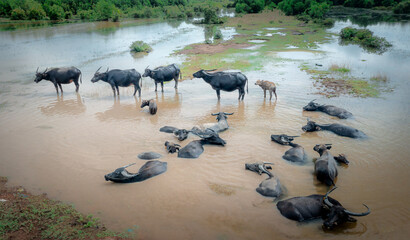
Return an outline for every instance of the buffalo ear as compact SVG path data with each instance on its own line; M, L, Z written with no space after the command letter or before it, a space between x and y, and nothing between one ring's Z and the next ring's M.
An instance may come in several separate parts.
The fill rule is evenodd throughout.
M327 149L331 149L333 147L329 145L326 146Z
M354 218L349 216L347 220L349 222L355 222L358 221Z
M322 129L318 126L316 126L316 130L319 131Z

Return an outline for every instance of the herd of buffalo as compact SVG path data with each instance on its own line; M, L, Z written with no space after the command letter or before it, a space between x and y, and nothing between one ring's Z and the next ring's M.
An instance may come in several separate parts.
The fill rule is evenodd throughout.
M371 210L365 205L367 211L363 213L355 213L347 210L336 200L328 196L336 188L335 183L338 172L338 164L349 164L344 154L334 157L330 151L332 144L318 144L313 148L319 155L314 165L314 173L318 181L328 186L335 186L324 195L313 194L309 196L295 197L277 202L277 207L282 215L289 219L301 222L308 220L320 218L324 220L323 225L324 229L331 229L344 223L357 221L351 216L367 216ZM204 145L210 144L224 146L227 142L218 135L229 128L227 118L234 113L219 112L211 115L216 116L217 122L208 126L194 126L189 129L180 129L169 126L162 127L159 131L172 134L181 142L188 138L190 134L196 135L201 140L194 140L184 146L168 141L164 142L167 153L177 153L179 158L198 158L204 151ZM155 82L155 91L157 91L157 84L160 83L162 91L164 82L175 80L175 88L178 88L178 79L182 78L181 71L175 63L167 66L159 67L151 70L147 67L142 75L134 69L122 70L116 69L99 73L100 68L95 72L91 82L95 83L100 80L109 83L115 95L119 95L119 87L128 87L134 84L134 96L137 92L141 97L141 77L151 77ZM121 183L139 182L163 173L167 170L167 163L152 159L161 158L160 154L153 152L145 152L138 155L140 159L149 160L141 167L137 173L130 173L125 169L135 163L119 168L105 176L105 180ZM238 90L239 94L238 100L244 100L245 87L248 83L247 77L239 72L214 72L215 70L200 70L192 75L196 78L201 78L215 90L219 101L221 90L230 92ZM75 83L77 93L79 89L79 81L82 82L80 70L74 67L67 68L53 68L40 73L37 68L35 80L36 84L43 79L53 82L58 95L60 89L63 94L62 84ZM270 172L272 163L245 163L245 169L256 172L260 175L265 174L269 177L262 181L256 191L264 196L278 198L283 195L283 188L278 177ZM303 147L293 142L297 136L289 136L285 134L271 135L271 140L282 145L288 145L292 147L284 153L283 159L297 165L306 164L309 158ZM341 136L353 138L367 138L364 132L338 123L328 124L319 124L309 119L307 124L301 128L304 132L310 132L323 130L332 132ZM313 100L302 109L306 111L320 111L341 119L352 118L352 114L344 109L331 105L320 105ZM277 99L275 83L271 82L258 80L255 84L260 86L264 91L265 99L268 90L272 99L272 92ZM156 114L157 106L154 100L143 100L141 107L148 106L151 114Z

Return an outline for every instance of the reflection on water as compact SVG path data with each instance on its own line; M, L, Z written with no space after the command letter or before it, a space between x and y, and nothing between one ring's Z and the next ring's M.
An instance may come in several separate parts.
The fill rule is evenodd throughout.
M79 93L76 94L76 99L64 100L64 95L59 96L58 94L57 99L57 100L45 106L40 107L41 113L47 116L60 115L78 115L84 113L86 110L86 106L85 106L81 97Z
M140 110L141 100L136 97L134 97L135 101L135 104L121 104L120 100L120 96L114 98L114 102L111 108L103 112L99 112L95 114L97 118L101 121L125 120L136 120L139 115Z

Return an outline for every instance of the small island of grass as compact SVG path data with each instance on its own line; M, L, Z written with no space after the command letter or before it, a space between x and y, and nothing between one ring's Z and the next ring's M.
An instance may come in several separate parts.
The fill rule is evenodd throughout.
M146 43L142 41L136 41L132 43L130 47L131 52L136 53L138 53L143 52L148 53L152 51L152 48Z
M386 51L387 49L388 48L392 46L385 38L378 37L373 35L373 34L374 33L367 29L358 29L350 27L346 27L341 30L340 35L343 44L349 44L351 43L358 44L365 49L370 52L374 52L380 54Z

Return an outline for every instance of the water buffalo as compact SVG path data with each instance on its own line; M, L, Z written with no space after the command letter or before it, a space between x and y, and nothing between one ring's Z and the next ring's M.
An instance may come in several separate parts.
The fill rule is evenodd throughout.
M115 88L117 90L117 94L119 97L119 86L122 87L127 87L133 84L135 89L133 95L135 96L137 89L139 93L139 96L141 96L141 89L140 85L141 75L134 69L122 70L116 69L108 71L109 70L107 67L107 71L103 73L101 73L97 72L102 68L100 67L95 73L91 81L92 82L94 83L100 80L101 80L110 84L114 93L114 96L116 96Z
M244 88L248 81L247 77L243 74L239 72L221 72L209 73L209 71L205 70L200 70L192 75L196 78L203 78L204 81L211 85L211 86L216 92L219 101L220 99L220 90L231 92L235 90L239 90L239 96L238 100L244 99L245 92ZM247 86L247 93L248 91L248 84Z
M297 144L293 143L292 142L296 136L289 136L285 134L280 134L282 135L271 135L271 140L276 142L282 145L290 145L292 148L286 151L282 158L289 161L300 164L305 163L308 157L307 154L302 146Z
M367 209L367 211L363 213L355 213L347 210L336 200L327 196L337 187L335 187L324 195L320 195L316 194L308 196L300 197L296 197L281 201L277 202L277 207L282 215L289 219L300 222L314 219L321 218L324 220L323 227L330 230L337 226L340 226L346 222L356 222L357 220L351 216L365 216L370 214L370 209L364 204L363 204Z
M179 68L176 64L170 64L172 65L158 67L152 70L148 69L148 66L145 70L143 77L148 77L152 78L155 82L155 91L157 91L157 83L161 83L162 92L164 91L163 88L163 83L168 81L175 80L175 89L177 89L178 85L178 78L182 79L182 74Z
M142 108L146 106L149 106L149 111L151 115L155 115L157 111L157 105L154 99L149 99L151 100L143 100L141 105L141 109Z
M112 181L118 183L124 183L139 182L158 175L164 173L167 169L167 163L165 162L161 162L157 160L153 160L155 161L149 161L144 164L139 170L137 173L132 173L128 172L125 168L135 164L135 163L127 165L123 167L117 169L113 172L106 175L105 176L105 180L108 181Z
M303 106L303 110L308 111L320 111L328 114L332 116L335 116L342 119L346 119L351 117L354 115L353 114L344 109L331 105L321 105L317 103L313 102L316 100L313 100L307 104L304 108Z
M140 154L139 153L138 158L145 160L150 160L160 158L162 157L162 155L154 152L144 152Z
M63 90L61 84L68 84L72 82L74 82L74 83L76 87L76 92L78 92L79 88L79 79L82 84L82 82L81 71L78 69L74 67L70 67L68 68L53 68L47 71L47 68L44 72L40 73L39 73L37 68L36 72L36 76L34 82L38 83L39 82L44 79L44 80L48 80L52 82L56 88L57 94L59 94L58 85L60 88L62 94Z
M320 157L316 160L314 170L316 177L320 182L324 183L329 186L334 185L335 185L335 179L338 175L337 166L336 162L333 156L328 150L331 149L331 144L319 144L321 145L317 145L312 149L315 151L319 153Z
M169 126L165 126L159 129L161 130L159 131L169 133L173 133L175 137L177 137L179 141L182 141L186 139L187 138L190 131L185 129L180 129L173 127Z
M218 133L217 133L212 130L208 129L204 130L200 130L200 129L195 127L190 131L194 134L200 137L202 139L200 140L195 140L191 142L187 145L179 150L178 155L178 157L183 158L197 158L202 154L204 150L203 145L208 144L216 145L220 145L224 146L226 143L223 139L219 137Z
M256 172L260 174L265 173L268 175L268 178L261 182L259 186L256 190L259 193L264 196L269 197L279 197L282 193L282 188L279 179L270 172L267 170L272 168L270 166L266 166L266 164L273 164L271 163L267 163L263 162L265 163L259 163L245 164L245 169L248 170Z
M227 118L228 115L233 115L233 113L230 113L221 112L217 113L213 113L210 115L215 116L217 116L216 120L218 121L216 124L208 128L213 130L216 132L221 132L227 130L229 127L227 120L228 116Z
M177 144L170 142L166 141L164 145L165 145L166 148L168 153L174 153L178 151L179 151L179 150L181 146L178 144Z
M354 128L336 123L323 125L317 124L313 121L308 120L307 125L303 126L302 130L306 132L310 132L322 130L325 130L333 132L338 135L347 137L356 138L367 138L366 134L361 131Z

